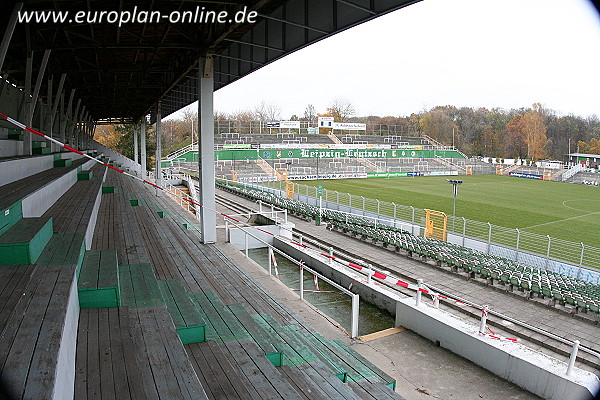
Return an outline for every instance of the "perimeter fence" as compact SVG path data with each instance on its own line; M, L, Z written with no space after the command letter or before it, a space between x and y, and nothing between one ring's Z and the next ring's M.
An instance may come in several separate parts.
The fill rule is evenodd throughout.
M541 268L600 285L600 248L525 231L517 228L509 228L459 217L448 216L447 241L453 243ZM406 224L414 234L423 235L425 223L425 213L423 209L322 188L322 207L365 216L381 220L381 224L389 224L390 217L395 220L397 225ZM319 204L317 187L294 182L294 198L315 205ZM285 181L262 184L249 183L245 185L269 191L277 191L282 197L286 195Z

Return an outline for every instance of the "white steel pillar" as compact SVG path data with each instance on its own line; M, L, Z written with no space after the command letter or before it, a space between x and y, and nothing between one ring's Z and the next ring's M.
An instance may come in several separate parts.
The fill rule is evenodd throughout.
M135 123L133 127L134 143L134 161L137 165L139 163L138 150L138 125L136 124Z
M147 179L146 160L147 156L146 155L146 116L144 116L141 121L140 130L140 134L141 156L141 179Z
M26 62L26 68L25 87L24 92L23 105L21 110L21 114L27 126L31 126L31 122L32 116L30 116L31 106L31 91L32 69L33 60L32 59L32 54L28 54ZM32 155L32 133L26 130L23 133L23 155Z
M201 230L203 243L215 243L217 238L216 231L215 178L214 153L214 115L213 111L214 91L213 58L211 53L204 58L200 58L199 62L198 83L198 88L199 146L198 150L199 176L199 198L202 205L200 209Z
M159 100L157 104L156 125L156 142L155 165L155 177L157 186L162 186L162 171L161 160L162 156L161 151L162 151L161 144L161 137L162 133L161 124L161 103ZM156 195L159 196L160 194L160 189L156 189Z

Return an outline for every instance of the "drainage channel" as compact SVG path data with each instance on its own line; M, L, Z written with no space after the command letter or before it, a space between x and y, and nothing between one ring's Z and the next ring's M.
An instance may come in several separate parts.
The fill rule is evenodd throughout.
M349 333L351 329L351 300L348 295L340 292L334 287L319 279L315 282L314 277L310 274L304 273L304 299L343 327ZM359 336L365 335L395 327L395 320L394 315L360 299L359 311ZM276 255L278 278L289 288L298 292L300 285L299 267L283 257ZM249 250L249 257L268 271L268 250L263 248ZM275 276L275 268L271 271Z

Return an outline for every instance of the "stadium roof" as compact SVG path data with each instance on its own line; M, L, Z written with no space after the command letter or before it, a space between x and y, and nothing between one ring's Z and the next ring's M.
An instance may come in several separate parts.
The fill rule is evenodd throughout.
M569 153L568 156L585 157L600 158L600 156L599 154L595 154L577 153Z
M196 24L192 23L172 23L163 18L160 22L91 24L68 21L64 23L17 23L1 73L13 84L23 88L27 73L26 66L27 54L33 54L33 74L39 69L44 51L51 48L46 76L68 73L64 87L67 92L73 89L96 123L133 122L148 114L153 115L157 101L161 100L163 115L167 115L197 100L197 72L198 58L214 54L214 83L217 90L266 65L294 51L341 31L384 14L414 3L420 0L241 0L219 1L157 0L141 5L135 0L108 1L104 0L24 0L23 11L40 11L49 10L65 12L71 17L78 12L115 11L132 11L137 6L138 11L159 12L165 16L174 11L195 11L196 7L204 7L208 11L226 11L230 16L244 9L258 12L254 22ZM4 32L10 18L12 3L3 0L4 12L0 13L0 33ZM40 91L43 102L47 90L43 85Z

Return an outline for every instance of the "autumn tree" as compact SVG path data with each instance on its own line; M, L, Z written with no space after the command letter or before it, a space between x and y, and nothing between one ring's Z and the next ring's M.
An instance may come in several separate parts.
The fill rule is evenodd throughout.
M279 105L271 103L267 103L263 100L262 102L257 105L254 109L254 119L261 121L277 121L281 119L281 108Z
M421 117L419 121L422 133L434 139L439 142L449 145L452 141L452 130L456 127L452 118L442 109L434 109Z
M504 144L505 153L506 157L523 158L527 155L527 146L525 142L523 132L522 133L521 121L523 116L521 114L517 114L506 124L505 131L506 132Z
M545 158L547 154L545 147L548 141L546 134L547 129L542 117L542 115L539 110L533 109L525 113L521 119L520 125L524 140L527 146L527 157L534 160Z

